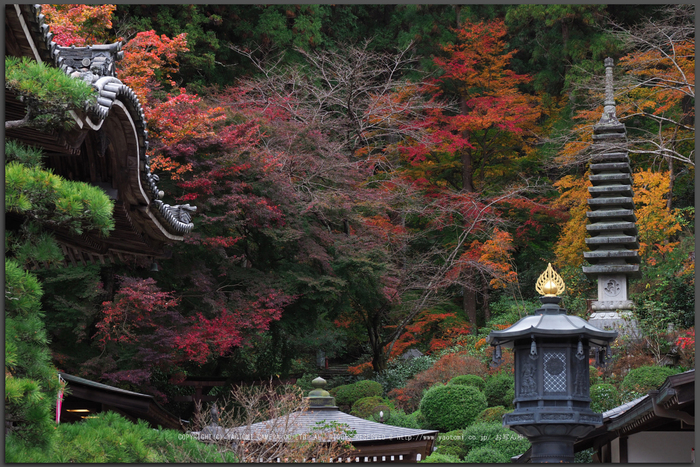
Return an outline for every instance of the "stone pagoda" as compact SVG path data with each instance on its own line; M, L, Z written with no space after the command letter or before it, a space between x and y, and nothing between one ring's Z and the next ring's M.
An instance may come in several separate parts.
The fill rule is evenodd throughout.
M639 276L640 258L637 251L639 247L633 198L631 169L627 148L626 127L617 119L613 89L613 58L608 58L604 61L606 69L604 110L601 119L593 128L593 153L590 163L591 181L587 230L590 235L585 241L590 251L584 252L584 258L590 265L582 267L587 278L598 281L598 298L593 303L589 323L600 329L618 330L621 335L637 336L636 325L632 319L633 302L628 299L628 280Z

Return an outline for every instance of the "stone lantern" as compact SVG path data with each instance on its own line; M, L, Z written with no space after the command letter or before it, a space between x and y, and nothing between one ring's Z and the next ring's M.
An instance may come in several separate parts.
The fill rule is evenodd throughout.
M591 348L602 349L602 355L609 355L609 345L617 336L617 332L600 330L579 317L567 315L565 309L559 307L559 295L566 289L563 281L550 265L537 281L536 288L541 295L542 307L507 329L490 332L488 339L490 345L495 346L494 361L500 363L501 347L513 348L515 363L515 410L503 416L503 424L527 438L532 444L531 462L574 462L574 442L602 423L602 414L593 412L590 408L588 355Z

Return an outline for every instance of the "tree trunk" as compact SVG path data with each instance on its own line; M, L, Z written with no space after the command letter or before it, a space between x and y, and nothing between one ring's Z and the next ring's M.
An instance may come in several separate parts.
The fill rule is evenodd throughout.
M5 121L5 130L9 129L18 128L26 126L28 126L30 117L30 113L28 113L20 120Z
M667 210L672 214L672 200L674 185L675 178L674 167L674 162L672 157L668 157L669 179L669 184L667 204Z
M489 284L485 277L483 280L483 287L482 292L483 298L483 302L484 318L487 323L491 319L490 308L490 299Z
M473 181L473 162L470 148L466 148L461 152L462 172L462 190L465 192L472 193L475 191ZM467 115L468 111L465 100L460 101L460 110L463 115ZM470 135L469 131L465 130L462 135L467 141Z
M463 287L463 310L467 317L471 325L471 329L470 330L471 334L476 334L478 329L477 320L476 293L476 291L471 288ZM468 278L474 278L471 274Z

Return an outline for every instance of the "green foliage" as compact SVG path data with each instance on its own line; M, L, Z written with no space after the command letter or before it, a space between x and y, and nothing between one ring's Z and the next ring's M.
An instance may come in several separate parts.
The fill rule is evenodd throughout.
M502 406L497 406L493 407L489 407L483 410L477 417L475 421L478 422L502 422L502 418L504 414L511 412L511 411Z
M201 442L192 437L173 430L152 429L143 419L136 424L113 412L105 412L77 424L61 424L56 431L56 439L50 446L42 448L23 441L12 435L5 440L5 461L11 463L154 463L167 462L182 463L237 462L232 453L219 453L215 447Z
M393 389L404 387L409 379L415 375L428 369L435 363L436 358L434 356L424 355L422 356L406 360L400 358L396 358L389 363L387 369L375 375L373 379L381 384L385 393L387 393Z
M443 431L449 431L463 428L471 424L480 412L487 407L486 396L474 386L454 385L444 385L438 384L427 390L420 403L420 410L430 426Z
M10 139L5 141L5 162L16 161L26 166L41 166L43 163L42 159L43 155L41 151L37 148L23 145L17 141Z
M352 384L339 386L330 390L330 394L336 399L336 404L345 411L349 411L355 402L362 398L382 395L382 386L378 382L367 380L362 380Z
M506 457L502 452L490 447L484 446L479 448L471 450L464 458L464 462L472 464L473 463L509 463L510 459Z
M463 430L459 429L443 433L439 433L436 441L437 453L454 456L461 459L468 453L463 442Z
M616 407L620 405L620 395L618 389L610 383L600 383L590 386L590 395L591 401L590 408L595 412L601 413Z
M388 417L389 413L395 409L393 402L380 396L371 396L359 399L353 404L351 409L350 414L357 417L367 419L378 413L381 409L385 413L385 417Z
M530 442L525 438L520 435L496 422L489 423L475 423L466 428L463 432L463 441L469 455L474 450L484 447L489 447L501 453L509 460L514 456L522 454L530 447Z
M390 414L384 416L384 424L393 426L417 429L422 429L418 419L420 412L417 411L407 415L402 409L395 409L388 413ZM375 414L370 419L376 422L380 422L379 414Z
M9 425L9 432L14 432L17 437L39 446L44 446L49 442L52 433L51 410L57 394L58 386L57 374L51 363L51 356L48 346L48 341L42 319L44 315L40 308L42 292L41 285L33 274L22 270L16 262L6 259L5 268L5 420Z
M96 92L90 85L79 79L70 78L62 69L47 66L25 57L19 58L9 56L5 57L5 88L14 92L26 104L28 111L28 119L26 124L43 129L70 128L73 120L68 111L74 109L81 109L96 102Z
M24 214L30 214L36 219L51 225L68 227L74 234L80 234L85 230L96 229L104 235L115 228L112 216L113 204L107 195L99 188L83 182L72 182L41 168L25 166L17 162L11 162L5 166L6 210Z
M513 406L513 397L510 396L509 390L514 390L514 377L510 373L502 371L491 376L486 382L484 393L487 399L489 407L503 406L508 408Z
M593 455L596 451L592 448L588 448L579 452L576 452L574 456L574 463L593 463Z
M485 382L483 378L477 375L469 374L471 375L460 375L453 378L447 384L456 385L464 385L473 386L482 391L484 390L485 386Z
M12 142L7 142L5 148L12 160L5 165L5 211L22 219L22 223L15 222L12 226L8 226L8 235L6 241L6 251L22 265L26 265L34 261L42 263L54 264L63 260L63 253L52 237L43 227L63 227L75 234L80 234L87 230L96 230L106 236L114 227L114 221L112 217L113 203L101 189L83 182L68 181L49 170L44 170L40 165L29 165L37 160L40 156L37 151Z
M645 394L650 390L654 390L659 388L663 384L667 377L677 374L680 370L672 368L659 366L644 366L633 369L625 376L620 386L621 392L629 394L637 394L641 395Z
M423 459L418 463L461 463L462 461L457 457L453 455L438 453L440 452L434 452L424 459Z

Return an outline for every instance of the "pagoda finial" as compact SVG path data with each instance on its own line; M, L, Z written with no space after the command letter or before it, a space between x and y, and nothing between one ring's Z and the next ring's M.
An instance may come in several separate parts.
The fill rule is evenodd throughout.
M604 111L599 124L620 124L616 116L616 111L613 84L613 72L614 62L612 58L608 57L604 61L606 69L605 82L605 90Z

